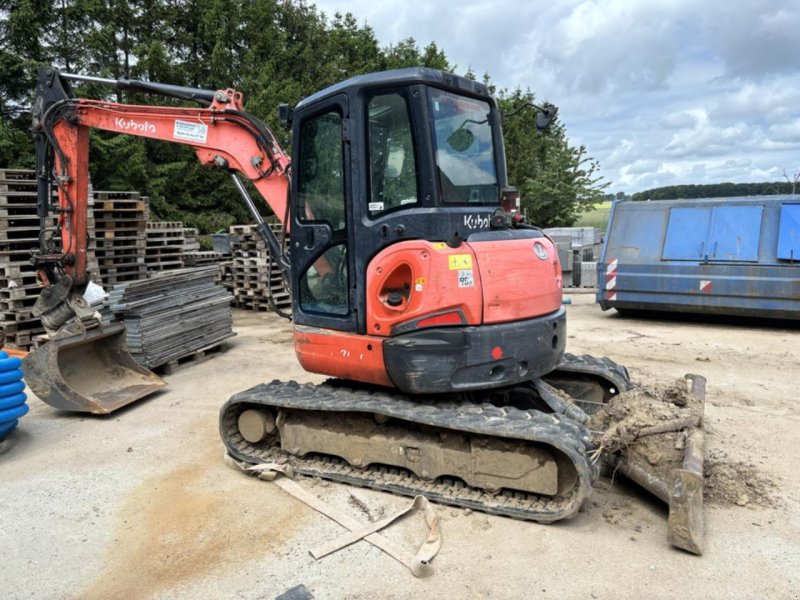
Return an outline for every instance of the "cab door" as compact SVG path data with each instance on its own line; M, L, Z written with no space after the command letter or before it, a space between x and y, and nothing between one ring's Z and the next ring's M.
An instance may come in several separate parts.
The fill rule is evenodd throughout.
M293 214L290 237L291 247L293 307L295 323L346 331L355 331L356 321L353 306L352 281L353 277L351 196L350 157L350 145L347 141L348 104L346 95L337 95L307 108L295 115L293 138L292 209Z

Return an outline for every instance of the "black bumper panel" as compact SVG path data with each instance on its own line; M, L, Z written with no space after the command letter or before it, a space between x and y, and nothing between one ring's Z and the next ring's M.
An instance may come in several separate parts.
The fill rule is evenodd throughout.
M566 337L566 315L563 307L548 316L516 322L469 327L447 327L426 329L396 336L383 341L383 352L386 369L394 384L403 392L417 394L475 390L505 386L536 378L554 369L564 353Z

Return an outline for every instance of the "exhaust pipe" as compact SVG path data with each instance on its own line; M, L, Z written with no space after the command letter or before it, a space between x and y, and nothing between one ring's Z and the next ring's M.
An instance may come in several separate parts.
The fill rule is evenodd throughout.
M45 403L62 410L95 414L108 414L135 401L150 395L166 386L166 382L152 372L136 363L127 350L126 329L123 323L115 323L108 326L95 328L81 334L51 340L30 353L23 362L24 379L35 395Z

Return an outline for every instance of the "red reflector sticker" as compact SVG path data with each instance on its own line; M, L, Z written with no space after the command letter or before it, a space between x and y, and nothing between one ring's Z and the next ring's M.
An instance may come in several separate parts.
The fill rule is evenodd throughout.
M458 312L454 311L426 318L417 322L417 328L428 327L438 325L446 325L461 324L462 320L461 316Z
M500 360L503 356L503 352L502 348L498 346L499 347L494 347L491 352L491 355L494 360Z

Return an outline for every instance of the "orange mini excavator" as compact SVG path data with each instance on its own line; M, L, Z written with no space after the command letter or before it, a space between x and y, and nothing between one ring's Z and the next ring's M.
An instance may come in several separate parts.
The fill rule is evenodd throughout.
M402 494L422 493L436 501L514 517L547 522L574 515L597 477L585 412L555 388L560 388L586 408L596 407L630 385L626 371L609 360L565 355L566 326L560 266L555 246L542 231L519 218L519 196L507 181L500 112L486 85L444 72L415 68L358 76L324 90L280 112L292 129L291 161L263 121L243 110L241 93L232 89L214 91L129 80L110 80L66 74L47 67L39 73L34 111L40 191L41 248L33 259L46 286L35 307L53 339L25 359L26 380L39 398L63 410L106 413L156 390L164 383L131 360L124 347L124 326L103 327L82 297L87 285L88 130L92 128L190 145L201 163L227 170L292 288L295 352L304 369L333 377L321 386L274 381L240 393L224 403L220 417L220 433L230 455L245 463L290 462L296 472ZM192 101L200 107L139 106L76 98L69 87L75 78ZM242 180L247 179L289 231L289 253L262 219ZM544 129L556 111L550 105L539 108L538 125ZM59 228L49 232L47 216L58 214Z

